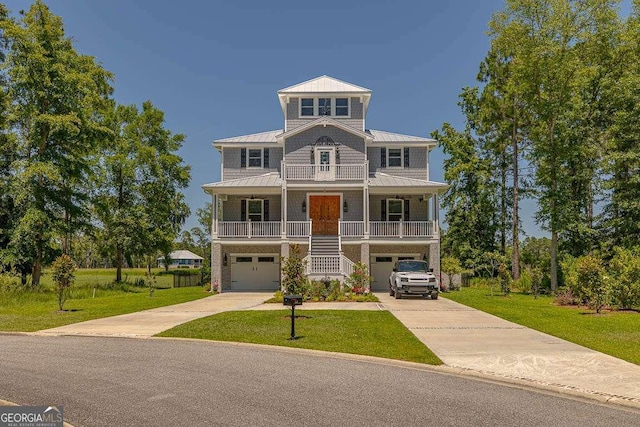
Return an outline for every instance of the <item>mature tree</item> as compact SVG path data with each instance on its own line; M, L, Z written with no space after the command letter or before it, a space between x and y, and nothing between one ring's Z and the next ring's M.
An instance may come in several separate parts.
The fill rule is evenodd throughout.
M41 0L36 0L27 13L22 14L20 22L4 19L1 26L10 46L4 64L8 78L9 95L11 99L11 125L16 131L16 158L12 163L14 203L20 214L16 221L9 246L16 259L32 263L32 284L38 286L44 262L55 238L62 237L68 229L70 218L86 218L88 207L83 193L75 184L86 181L90 172L88 159L95 148L95 143L109 131L101 125L101 113L112 90L108 83L113 77L90 57L78 54L65 34L61 18L53 15Z
M449 157L444 161L445 179L451 186L443 198L443 207L447 210L445 218L448 226L445 243L447 253L459 259L467 265L473 260L485 252L489 252L495 250L495 238L497 229L495 209L496 201L495 192L491 181L492 173L491 162L480 156L476 149L477 143L472 136L469 128L463 133L457 131L450 125L445 123L441 132L434 132L433 137L439 140L444 152ZM472 94L467 97L463 96L462 104L476 97Z
M586 46L597 41L594 37L602 28L610 26L615 19L614 0L586 0L577 2L566 0L508 0L505 10L494 15L490 25L492 38L512 45L512 72L524 84L527 106L533 119L529 134L533 142L530 161L536 167L536 181L539 191L539 209L536 217L551 233L551 289L557 288L557 254L559 233L568 230L575 222L575 200L586 200L585 193L576 194L575 168L571 164L578 159L587 157L588 147L584 140L576 140L575 126L582 125L576 118L576 112L582 108L582 98L580 94L591 80L595 69L588 59Z
M606 146L604 171L606 178L604 185L607 195L602 223L605 233L605 248L609 250L615 246L620 246L630 249L640 241L640 93L638 89L640 85L640 2L635 1L632 15L625 24L620 45L614 60L619 66L620 74L612 76L604 94L612 108L608 113L613 122L609 132L610 138Z
M96 216L102 228L101 237L104 243L104 250L114 258L116 269L116 281L122 281L122 269L125 259L135 255L149 258L159 253L166 256L171 252L173 242L177 236L180 227L189 212L180 189L185 187L189 180L189 168L175 152L180 148L184 136L174 135L164 128L164 115L149 102L145 102L141 112L134 106L115 106L107 119L114 136L105 143L104 151L98 162L99 169L95 202Z

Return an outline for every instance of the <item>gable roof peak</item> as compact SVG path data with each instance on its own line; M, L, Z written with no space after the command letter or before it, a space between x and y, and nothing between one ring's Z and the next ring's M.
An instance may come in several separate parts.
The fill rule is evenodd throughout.
M289 87L279 90L277 94L306 93L347 93L370 94L372 90L365 88L325 75L323 75Z

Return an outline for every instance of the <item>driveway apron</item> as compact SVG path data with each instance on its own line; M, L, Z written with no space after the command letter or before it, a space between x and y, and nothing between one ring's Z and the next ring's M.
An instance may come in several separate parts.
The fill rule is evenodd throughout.
M598 352L499 318L443 298L437 300L409 299L396 300L387 295L378 293L381 303L441 359L446 365L489 375L520 380L556 389L562 389L630 401L640 405L640 366Z

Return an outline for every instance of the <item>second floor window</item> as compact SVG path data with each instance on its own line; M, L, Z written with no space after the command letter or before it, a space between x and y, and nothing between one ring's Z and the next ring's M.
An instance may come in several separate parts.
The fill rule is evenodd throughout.
M392 148L388 149L388 167L402 167L403 154L402 149L399 148L395 149L390 149Z
M262 156L263 150L261 149L249 149L248 152L248 166L251 167L262 167Z

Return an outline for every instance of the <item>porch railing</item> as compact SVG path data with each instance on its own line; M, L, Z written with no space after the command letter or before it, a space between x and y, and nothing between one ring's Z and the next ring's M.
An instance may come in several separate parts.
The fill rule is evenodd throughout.
M378 221L370 221L370 236L375 237L397 237L401 238L406 237L428 237L433 236L433 221L400 221L396 222Z
M386 238L409 238L430 237L434 236L434 221L400 221L396 222L378 221L370 221L369 237ZM266 238L281 237L281 221L219 221L217 228L217 237ZM312 230L311 221L287 221L286 226L286 236L292 238L309 238ZM356 237L364 237L364 221L339 221L339 234L341 238Z
M331 256L310 255L306 257L307 261L307 274L342 274L342 270L341 255Z
M273 237L277 237L281 235L281 221L218 221L218 237L244 237L248 238Z
M340 235L343 237L360 237L364 236L364 221L340 221Z
M367 175L367 164L351 164L329 165L305 165L287 164L283 164L284 175L284 179L292 181L298 180L309 181L363 181Z

